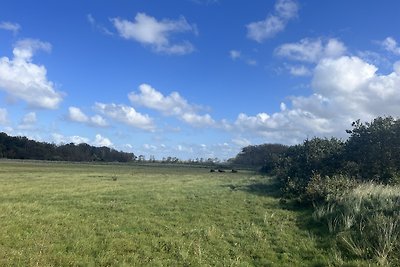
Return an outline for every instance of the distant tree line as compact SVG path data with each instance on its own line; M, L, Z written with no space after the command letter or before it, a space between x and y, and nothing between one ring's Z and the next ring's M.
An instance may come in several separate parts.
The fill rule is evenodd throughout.
M83 143L77 145L73 143L59 145L31 140L26 137L16 136L18 137L9 136L5 133L0 133L0 158L19 159L45 160L56 161L64 161L91 162L95 161L112 162L128 162L135 159L135 154L123 152L107 147L96 147Z
M263 172L269 172L276 168L280 157L288 150L288 146L280 144L262 144L260 145L251 145L244 147L241 151L236 157L229 160L229 164L230 163L237 166L241 166L253 168L258 169L262 168Z

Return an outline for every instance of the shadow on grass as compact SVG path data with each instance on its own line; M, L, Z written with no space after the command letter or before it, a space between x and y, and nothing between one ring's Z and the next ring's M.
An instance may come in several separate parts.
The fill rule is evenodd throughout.
M241 185L229 184L221 185L221 187L229 188L232 191L241 191L249 193L258 195L259 196L266 196L270 197L279 198L280 192L279 193L279 189L276 185L265 183L254 183L256 184L245 185Z
M280 195L280 191L278 183L274 181L268 181L264 183L257 183L246 185L241 187L240 190L253 194L260 196L267 196L275 198L279 198L281 194Z
M315 241L320 248L327 250L331 249L334 242L334 237L330 234L326 225L321 222L316 221L313 217L313 207L294 199L287 199L283 198L280 189L279 183L276 179L268 178L264 181L243 185L228 184L222 186L227 187L233 191L241 191L261 196L270 197L279 200L274 206L274 208L296 212L297 215L296 224L299 229L309 232L311 236L315 236L317 237Z

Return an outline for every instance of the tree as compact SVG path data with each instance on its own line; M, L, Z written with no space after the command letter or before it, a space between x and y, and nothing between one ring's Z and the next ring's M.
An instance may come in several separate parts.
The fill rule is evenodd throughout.
M350 136L346 144L346 160L354 166L357 170L358 178L365 180L374 180L385 183L390 183L397 179L398 174L400 170L400 121L396 120L392 117L379 117L368 123L362 123L358 120L352 124L353 130L347 130Z
M4 133L0 133L0 157L15 159L55 160L72 161L116 161L125 162L133 160L135 156L133 153L128 153L111 149L107 147L94 147L84 143L77 145L73 143L57 146L56 145L43 142L32 141L25 137L12 137Z
M278 160L281 155L286 151L288 147L284 145L278 144L263 144L261 145L252 145L242 148L242 151L231 161L233 164L258 168L263 167L264 171L270 171L275 168Z

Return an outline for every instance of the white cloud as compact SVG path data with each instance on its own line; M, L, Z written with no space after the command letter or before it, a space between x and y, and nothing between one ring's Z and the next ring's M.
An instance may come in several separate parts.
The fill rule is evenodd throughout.
M28 113L23 117L22 122L25 124L32 124L36 123L37 119L36 114L35 112L30 112Z
M30 112L26 114L25 115L22 119L19 125L18 124L18 129L22 130L26 130L33 129L37 121L37 117L35 112Z
M386 39L381 42L382 47L386 50L396 55L400 55L400 47L398 45L397 41L392 37L387 37Z
M152 119L146 114L144 115L138 112L132 107L120 104L115 104L113 103L109 104L99 103L95 103L95 109L104 115L119 122L138 128L145 130L151 131L155 129L155 126Z
M244 138L240 137L242 138L236 138L232 139L232 143L240 147L245 147L251 145L251 141L247 140L249 139Z
M104 127L108 126L108 125L107 121L101 116L99 115L95 115L91 117L90 118L90 124L95 126Z
M140 93L131 92L128 96L132 103L144 106L148 108L154 109L161 112L166 115L178 115L188 111L193 111L193 108L188 104L187 100L180 96L179 92L173 92L169 95L165 96L154 88L147 84L140 84L139 89Z
M95 137L95 139L93 143L94 146L103 147L113 147L113 143L107 138L104 137L99 134L98 133Z
M255 66L257 65L257 61L252 58L248 57L247 55L243 55L240 50L230 50L229 53L230 58L235 61L238 60L239 60L246 63L246 64L251 66Z
M92 14L89 14L86 16L89 23L92 27L92 28L97 30L106 35L110 35L111 36L115 34L111 32L111 31L102 25L97 23L95 19Z
M285 66L289 71L291 75L296 76L308 76L312 74L312 71L307 67L303 65L285 65Z
M191 125L197 127L201 127L214 126L215 124L215 122L209 114L201 115L200 115L193 113L183 113L181 117L182 120Z
M181 55L190 53L194 51L193 45L187 41L183 41L179 43L173 43L170 36L176 33L191 32L197 34L197 30L196 26L189 24L184 17L181 17L177 20L172 20L166 19L159 21L155 18L147 15L144 13L137 13L133 22L132 21L116 18L111 19L120 36L126 39L134 40L145 45L149 45L156 52Z
M75 135L76 136L65 136L61 134L55 133L54 132L51 136L52 139L55 144L66 144L71 143L78 144L85 143L89 144L90 143L90 139L83 137Z
M69 107L69 118L71 121L80 122L88 122L89 120L88 116L85 115L79 108L75 107Z
M196 113L197 106L189 104L187 100L182 97L178 92L173 92L169 95L165 96L154 88L147 84L141 84L139 88L140 93L131 92L128 96L132 104L142 105L148 108L156 110L167 116L175 116L187 123L193 126L197 127L212 126L215 122L209 114L201 115Z
M256 66L258 64L256 60L252 59L249 59L245 61L248 65L252 66Z
M389 69L392 64L386 57L378 53L373 51L366 50L364 51L359 51L357 52L357 56L361 58L363 60L367 62L377 66L381 66L385 68L385 69Z
M147 144L143 144L143 147L145 150L154 152L158 150L158 147L154 145Z
M230 50L229 53L231 59L235 60L241 57L241 52L237 50Z
M297 16L299 8L299 7L296 1L290 0L278 0L275 5L275 8L277 15L283 18L288 20L293 18Z
M377 74L377 67L364 61L357 57L342 56L338 58L326 58L319 61L314 71L312 82L313 95L291 97L290 106L282 105L280 111L272 114L260 113L252 117L243 113L239 115L234 124L234 129L238 130L243 134L252 133L257 136L261 136L268 142L297 143L308 137L319 136L345 136L345 129L351 128L351 122L358 119L369 121L378 116L392 115L396 117L400 116L400 67L400 63L394 65L393 72L387 75Z
M15 61L19 61L20 59L23 61L31 62L33 56L36 51L42 50L46 52L50 52L52 48L50 43L39 41L41 40L33 39L24 39L19 41L18 41L14 47L13 52Z
M89 117L78 108L76 107L69 107L69 110L68 119L75 122L84 123L90 126L104 127L108 126L107 122L106 121L103 117L99 115L95 115L91 117Z
M312 63L316 63L320 60L327 57L332 58L336 58L341 56L345 54L347 49L344 44L336 39L329 39L324 42L321 38L315 39L305 38L296 43L290 43L284 44L278 47L275 51L275 55L282 57L292 60Z
M94 139L95 140L90 140L89 138L76 135L70 136L65 136L61 134L57 133L54 133L50 135L54 143L58 144L66 144L73 143L77 145L83 143L85 143L94 146L100 147L104 146L108 147L112 147L114 146L112 142L107 138L97 133Z
M91 15L93 14L87 14L87 19L89 23L93 26L97 25L96 24L96 22L93 16Z
M8 113L6 109L4 108L0 108L0 124L7 124L8 121L7 116L8 118Z
M296 1L292 0L278 0L275 4L275 13L268 15L266 19L261 21L253 22L247 25L247 37L260 43L266 39L271 38L280 32L284 30L286 26L289 21L297 16L299 7Z
M0 22L0 29L7 30L13 32L14 35L16 35L19 31L21 28L21 26L17 23L15 23L3 21L4 22Z
M264 40L268 38L272 38L274 36L278 33L284 30L286 23L280 18L276 16L268 16L265 20L251 23L247 25L247 31L248 29L247 37L256 41L260 43L264 41Z
M52 109L57 108L62 99L62 94L54 89L54 84L47 79L47 69L43 66L32 63L32 57L37 50L42 50L49 51L51 47L50 43L45 43L38 40L29 39L25 39L16 43L13 52L14 57L11 59L4 57L0 58L0 89L5 91L11 96L23 100L33 107Z

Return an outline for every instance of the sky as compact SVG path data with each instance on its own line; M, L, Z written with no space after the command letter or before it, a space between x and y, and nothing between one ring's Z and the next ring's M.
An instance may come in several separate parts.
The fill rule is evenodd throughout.
M106 146L116 149L158 159L170 156L182 159L211 158L227 159L233 157L245 146L266 143L296 144L315 136L345 138L354 120L369 121L378 116L400 117L400 2L396 0L254 0L250 1L206 0L88 0L82 1L68 0L3 0L0 9L0 130L14 136L26 136L35 140L58 144L85 142L97 146Z

